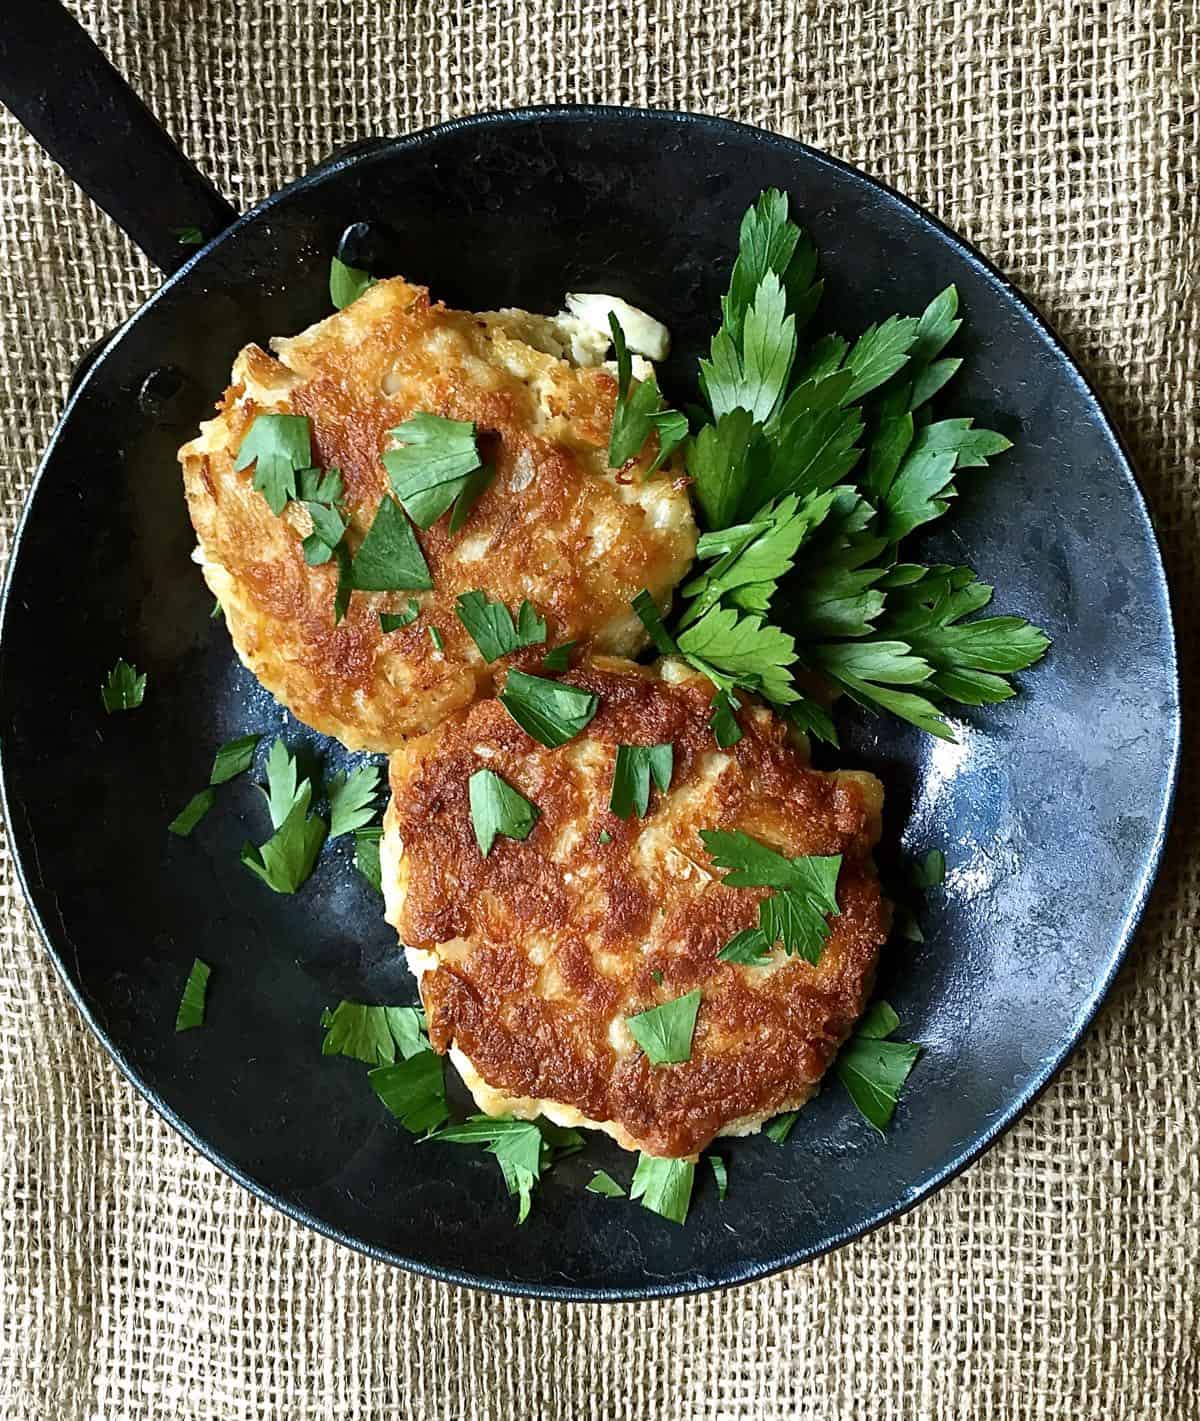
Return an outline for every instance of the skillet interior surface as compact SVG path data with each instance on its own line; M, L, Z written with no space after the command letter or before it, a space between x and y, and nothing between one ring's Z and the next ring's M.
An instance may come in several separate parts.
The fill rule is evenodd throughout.
M1168 598L1152 530L1120 444L1083 377L1022 299L961 242L896 195L799 144L717 120L610 109L499 114L447 126L329 165L274 197L198 254L121 332L79 389L44 461L11 562L0 645L3 792L23 882L52 955L84 1014L132 1081L207 1155L269 1201L347 1243L451 1281L573 1298L648 1296L740 1282L812 1256L901 1211L959 1169L1017 1116L1078 1040L1119 964L1158 863L1179 741L1177 689ZM295 898L276 897L237 863L240 844L265 832L254 776L231 785L191 839L173 839L164 826L204 782L216 746L246 731L283 732L331 771L347 757L288 718L238 664L196 568L174 451L208 412L242 343L296 330L328 313L327 264L347 223L374 224L381 271L402 272L454 306L556 309L566 289L612 291L667 321L676 343L660 380L674 403L691 397L695 361L712 333L743 210L766 185L783 186L820 247L827 288L816 326L853 331L896 310L913 311L954 280L966 315L952 408L1011 436L1017 446L991 470L964 473L956 507L922 556L968 562L1000 588L996 610L1030 616L1055 638L1049 659L1023 678L1020 698L964 719L956 745L936 742L894 722L844 715L843 763L874 768L889 789L885 837L917 851L943 847L950 866L944 892L933 895L924 943L891 945L880 978L909 1038L925 1045L886 1142L873 1135L834 1082L805 1110L785 1147L764 1138L722 1145L731 1180L724 1205L703 1170L686 1228L582 1189L596 1167L629 1181L630 1158L602 1139L554 1168L519 1232L494 1159L475 1150L415 1142L379 1107L356 1062L320 1057L319 1012L339 998L410 1002L416 993L372 889L354 871L345 839L327 848L313 878ZM177 1036L172 1027L181 986L194 956L214 964L206 1028ZM149 673L144 707L107 718L97 688L118 655Z

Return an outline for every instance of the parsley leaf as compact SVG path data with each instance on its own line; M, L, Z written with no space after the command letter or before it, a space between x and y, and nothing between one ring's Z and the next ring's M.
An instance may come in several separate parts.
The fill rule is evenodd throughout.
M715 1179L718 1192L718 1197L721 1202L726 1200L728 1186L727 1169L724 1159L718 1155L709 1155L708 1159Z
M859 1111L872 1127L882 1134L893 1116L901 1089L922 1050L917 1044L885 1040L898 1024L898 1016L886 1002L878 1002L866 1015L838 1058L834 1069Z
M606 830L601 830L598 836L598 842L603 845L611 844L612 840L612 835Z
M411 519L420 528L429 528L464 491L467 480L481 465L476 442L476 427L473 422L459 421L419 411L389 432L400 446L383 454L383 461L396 495Z
M793 638L758 615L740 616L735 608L716 606L678 635L678 648L695 667L709 674L713 671L748 690L756 691L777 702L786 702L796 699L789 669L796 659Z
M659 609L648 589L642 589L632 600L630 604L642 623L656 649L663 655L679 655L679 648L666 629Z
M552 681L514 670L508 673L504 689L498 698L510 715L533 739L550 748L561 746L579 734L591 721L599 708L600 701L597 695L565 683Z
M435 651L440 654L444 652L444 644L441 632L437 626L430 624L427 628L428 634L432 645Z
M521 602L516 624L507 606L498 601L492 602L482 590L475 590L459 595L456 605L458 617L476 644L484 658L489 663L521 648L546 642L547 625L527 600Z
M493 771L485 768L472 773L468 784L472 823L479 851L484 857L488 855L498 834L521 841L527 838L539 818L539 810Z
M255 463L252 486L263 495L274 514L281 515L289 501L297 495L296 472L311 467L311 425L308 416L262 412L256 416L240 445L234 469L240 471Z
M273 742L267 762L268 787L262 791L266 797L273 828L279 828L284 821L296 801L298 788L298 772L296 762L280 736Z
M716 530L731 524L746 500L749 488L761 485L766 446L761 439L761 429L748 409L735 408L723 414L714 424L705 424L689 443L686 452L687 470L693 481L693 491L708 526Z
M545 655L542 661L541 670L558 673L569 670L571 654L577 643L573 640L551 648Z
M945 882L946 861L944 852L938 849L932 849L922 858L914 861L911 866L911 875L914 885L921 889L941 886Z
M845 358L845 367L853 372L854 379L846 396L847 402L854 402L884 383L906 364L909 352L917 337L919 319L914 317L892 316L880 324L868 327L853 345Z
M406 1060L430 1049L423 1010L418 1006L371 1005L343 1000L331 1012L328 1008L322 1012L321 1025L325 1032L321 1048L322 1056L340 1055L356 1059L370 1066L393 1064L397 1059Z
M146 672L139 674L135 667L120 658L108 674L101 689L102 703L107 714L138 708L143 702L147 678Z
M449 534L454 535L465 525L471 512L494 478L495 470L491 465L482 465L475 472L467 476L454 502L448 526Z
M764 1126L764 1133L777 1144L781 1144L786 1140L795 1124L799 1113L797 1109L776 1116Z
M611 1198L626 1198L626 1190L606 1172L598 1169L585 1187L587 1191Z
M207 986L211 970L208 964L197 958L194 961L185 984L177 1011L175 1029L177 1033L204 1025Z
M636 746L618 745L616 753L609 808L620 818L628 819L635 810L639 817L645 817L649 804L651 777L661 793L666 793L670 785L673 768L673 747L670 743L652 746Z
M406 609L398 613L380 613L379 618L381 630L384 634L388 634L411 624L418 617L420 609L415 599L410 599Z
M544 1171L558 1154L574 1151L581 1142L577 1132L550 1127L548 1123L517 1120L510 1117L492 1117L477 1114L461 1124L450 1126L427 1138L449 1142L481 1145L497 1157L508 1193L519 1199L517 1223L522 1224L528 1218L533 1190Z
M194 224L170 229L172 233L176 238L177 244L183 246L197 246L203 243L203 234L200 228Z
M226 782L243 773L250 768L261 735L252 733L227 742L219 747L214 758L210 779L210 785L218 785Z
M380 773L377 766L365 762L348 773L340 771L331 778L328 785L330 812L329 838L334 838L367 826L375 816L376 809L373 801L379 790Z
M738 407L749 411L755 421L766 422L783 400L796 352L796 325L794 316L787 314L787 298L779 276L769 271L761 279L744 319L740 338L724 324L713 338L709 359L700 361L700 385L716 419Z
M611 427L608 460L610 468L619 469L638 454L653 431L659 437L659 452L646 471L647 476L655 472L688 434L688 422L680 412L662 408L662 399L655 377L650 375L631 390L632 365L623 330L614 312L609 312L609 323L618 364L618 393Z
M394 1063L378 1066L368 1072L368 1080L385 1107L408 1130L417 1134L424 1134L435 1129L449 1118L442 1057L430 1049L424 1049Z
M716 867L728 870L723 881L728 888L767 887L775 891L759 903L759 931L765 944L781 943L787 955L798 954L814 965L819 962L823 945L830 933L827 917L841 914L835 894L842 855L788 858L740 831L700 830L700 835ZM738 933L719 955L721 960L753 963L761 958L761 944L751 933Z
M371 526L353 559L350 571L350 586L357 590L372 591L429 590L433 584L429 568L411 525L400 506L386 493L381 501Z
M308 809L312 794L312 783L305 779L300 785L293 804L285 819L268 841L259 847L247 842L242 848L241 863L279 894L292 894L309 878L326 837L326 823L318 815L308 816Z
M181 837L188 837L196 826L212 807L215 801L215 793L211 787L206 787L197 793L168 825L169 832Z
M630 1189L630 1199L640 1199L644 1207L681 1226L686 1220L694 1182L695 1163L684 1159L668 1159L651 1156L641 1152Z
M735 964L748 965L761 965L770 959L772 944L761 927L740 931L717 953L718 960Z
M719 690L713 698L710 725L719 748L726 749L738 743L742 737L743 733L735 715L741 704L729 691Z
M380 842L383 832L381 826L368 826L354 831L355 852L354 857L354 866L358 871L378 892L382 893L382 883L380 853Z
M367 289L375 283L375 279L366 271L349 266L335 256L331 260L329 283L329 290L332 303L339 311L359 298Z
M630 1032L641 1047L652 1065L662 1065L686 1062L691 1059L692 1041L702 993L697 989L685 995L625 1019Z

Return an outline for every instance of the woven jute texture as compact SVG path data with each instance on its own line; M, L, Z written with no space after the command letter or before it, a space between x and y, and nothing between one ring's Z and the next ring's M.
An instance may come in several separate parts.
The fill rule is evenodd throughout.
M497 1418L1186 1418L1200 1416L1200 1085L1197 1080L1200 902L1195 791L1185 775L1173 844L1148 918L1111 1000L1070 1066L1027 1117L981 1163L906 1218L825 1260L740 1291L666 1304L595 1308L505 1300L415 1279L325 1242L253 1200L195 1154L136 1096L85 1032L35 938L5 849L0 854L0 1414L6 1419ZM887 179L977 242L1047 311L1102 388L1134 450L1171 564L1189 684L1200 566L1198 105L1200 0L608 0L411 0L74 0L83 20L179 140L238 206L247 206L341 144L481 109L532 102L593 100L706 110L795 134ZM80 350L132 311L157 283L147 264L7 119L0 122L0 515L5 546Z

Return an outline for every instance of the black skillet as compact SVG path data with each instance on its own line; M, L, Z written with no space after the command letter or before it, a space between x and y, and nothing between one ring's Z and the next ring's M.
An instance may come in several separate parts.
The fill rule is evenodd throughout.
M49 0L24 0L0 31L0 97L171 278L108 344L77 387L38 474L10 564L0 637L0 717L4 803L22 881L48 949L84 1016L131 1081L196 1147L262 1198L345 1243L436 1277L508 1291L579 1298L650 1297L746 1280L811 1257L903 1211L972 1160L1031 1102L1082 1035L1123 958L1158 864L1177 763L1179 717L1171 619L1159 553L1122 444L1083 375L1023 298L960 239L882 185L801 144L713 118L592 107L483 115L337 157L240 218L180 154L76 26ZM886 1142L874 1137L833 1084L807 1109L784 1148L762 1138L723 1145L731 1186L722 1205L705 1170L685 1229L582 1189L597 1166L628 1182L630 1159L601 1139L554 1170L519 1232L493 1160L465 1148L418 1144L383 1114L354 1062L320 1058L318 1014L340 997L408 1002L414 991L373 893L334 844L298 896L278 899L237 864L240 843L264 826L251 784L234 784L191 840L172 839L164 825L205 779L214 748L233 734L281 729L333 768L343 753L290 721L238 665L196 570L174 453L209 409L241 344L296 330L328 313L327 265L349 223L366 223L355 258L423 282L453 305L554 309L565 289L599 289L622 295L667 320L677 341L663 384L682 400L713 322L744 207L768 184L785 188L823 250L826 324L849 331L957 282L967 317L955 405L1017 441L992 473L966 479L955 513L924 555L966 559L1000 587L999 605L1047 626L1056 644L1013 702L966 718L957 745L940 744L893 722L846 718L843 760L876 768L888 785L887 840L947 852L949 879L929 907L924 944L892 946L881 978L908 1035L926 1046ZM106 718L97 691L104 671L122 654L150 674L144 708ZM215 964L205 1029L176 1037L172 1018L194 956ZM195 225L207 239L201 251L179 246L175 230Z

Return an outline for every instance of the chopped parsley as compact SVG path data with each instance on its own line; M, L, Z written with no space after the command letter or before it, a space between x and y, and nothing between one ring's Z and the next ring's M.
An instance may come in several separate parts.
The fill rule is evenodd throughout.
M456 606L457 615L488 663L516 650L545 642L547 634L546 624L527 600L521 602L516 623L507 606L498 601L490 601L484 591L476 590L459 595Z
M341 1055L356 1059L369 1066L390 1065L398 1059L405 1060L430 1049L423 1009L417 1006L370 1005L343 1000L333 1009L322 1011L321 1024L325 1032L321 1048L322 1055Z
M689 1160L658 1158L642 1152L639 1157L630 1189L630 1199L640 1199L644 1207L681 1226L686 1220L694 1182L695 1164Z
M610 1198L626 1198L626 1190L604 1170L596 1170L592 1178L585 1187L587 1191Z
M194 795L180 812L168 825L169 832L181 837L188 837L196 826L212 807L215 801L215 791L210 787L206 787Z
M382 879L380 855L380 842L383 832L381 826L370 826L356 829L353 834L355 847L354 858L354 866L358 871L378 892L382 893Z
M311 446L311 425L308 416L262 412L256 416L241 443L233 469L241 471L254 462L253 487L263 495L274 514L282 514L288 502L297 497L297 472L312 467Z
M225 783L248 770L252 764L254 755L261 737L258 733L252 733L227 742L219 747L214 758L210 778L210 785L219 785Z
M740 831L700 830L701 837L716 867L728 870L723 881L728 888L765 887L774 891L759 902L759 929L737 934L717 956L721 961L754 962L779 941L788 955L799 953L808 963L817 964L830 929L826 918L841 913L835 896L842 855L788 858Z
M147 679L146 673L139 673L135 667L120 658L109 672L101 690L102 702L107 714L138 708L143 702Z
M333 838L362 829L371 823L376 814L375 798L379 791L380 772L377 766L366 762L349 772L341 771L332 777L328 785L330 813L329 837Z
M687 1062L691 1057L693 1036L702 993L697 989L685 995L624 1019L631 1034L641 1047L653 1066Z
M202 1026L205 1018L206 994L211 969L208 964L197 958L193 963L184 987L177 1011L175 1029L177 1033Z
M399 446L383 453L383 461L396 496L413 522L422 529L429 528L461 496L468 493L467 482L481 467L476 440L476 428L474 422L458 421L419 411L389 432Z
M329 283L330 298L336 309L340 310L353 303L371 286L375 284L375 280L368 272L345 264L335 255L331 260Z
M444 643L441 632L437 626L430 624L427 628L428 634L432 645L435 651L440 654L444 652Z
M620 818L627 819L635 812L642 818L648 812L651 778L662 794L669 789L673 768L673 747L670 743L652 746L638 746L618 745L616 753L609 808Z
M309 779L299 780L295 761L281 739L276 739L268 758L268 787L265 792L275 833L262 845L244 844L241 854L241 863L280 895L294 893L310 875L327 833L327 824L320 816L308 814L314 787Z
M776 1116L764 1125L764 1133L773 1141L778 1144L783 1144L790 1134L795 1124L799 1114L799 1110L792 1110Z
M886 1039L899 1025L899 1018L888 1003L876 1002L864 1016L838 1058L835 1067L837 1075L861 1114L876 1131L883 1134L895 1111L899 1093L921 1052L920 1045Z
M581 732L591 721L599 708L600 701L597 695L573 686L512 670L508 674L499 699L512 718L534 739L547 747L554 748L565 744Z
M522 842L528 837L539 817L539 810L494 772L485 768L472 773L469 782L469 797L472 823L479 851L485 857L489 854L497 834Z
M938 849L931 849L923 858L913 861L910 867L912 881L917 888L924 889L941 886L945 882L946 864L945 853Z
M430 1049L424 1049L394 1063L377 1066L368 1072L368 1080L385 1107L405 1128L414 1133L423 1134L434 1130L448 1119L449 1111L446 1099L443 1058Z
M349 585L355 590L378 591L430 590L433 584L429 568L408 518L392 497L384 494L371 526L350 563Z
M489 465L482 465L475 472L467 476L454 503L448 525L448 533L453 536L465 525L471 512L494 478L494 469Z
M203 243L203 234L200 228L194 225L187 225L170 229L179 246L197 246Z
M659 451L645 475L653 474L688 434L687 418L678 411L663 408L662 398L655 378L652 374L632 388L632 364L622 328L615 314L610 311L609 322L618 364L618 394L611 428L608 461L611 468L618 469L637 456L651 434L656 433L659 440Z
M601 830L598 836L598 842L603 845L611 844L612 840L612 835L606 830Z
M517 1223L522 1225L528 1217L533 1191L545 1170L562 1154L573 1152L583 1143L577 1132L553 1126L546 1121L530 1122L511 1118L476 1115L461 1124L448 1127L427 1138L452 1143L480 1145L495 1156L500 1165L508 1194L519 1199Z
M562 672L569 669L571 653L576 645L576 641L572 640L560 644L550 649L545 655L542 662L542 669L549 672Z
M726 1162L721 1156L713 1154L708 1157L716 1184L719 1201L724 1202L727 1196L728 1180Z
M406 609L398 613L380 613L379 618L381 630L384 634L388 634L407 626L416 620L420 611L419 605L415 599L410 599Z

